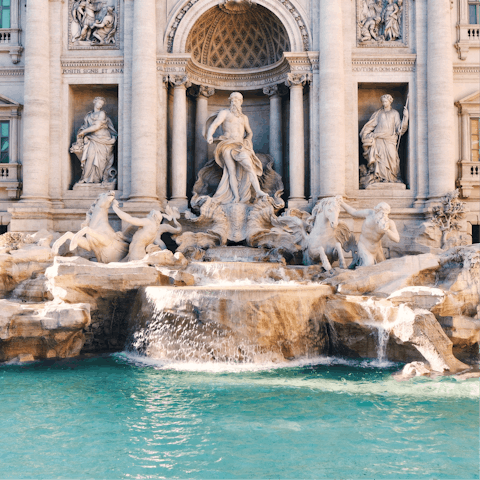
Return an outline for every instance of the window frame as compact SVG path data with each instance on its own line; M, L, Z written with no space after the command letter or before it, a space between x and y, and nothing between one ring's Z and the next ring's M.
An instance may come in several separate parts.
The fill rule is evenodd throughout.
M468 21L469 25L480 25L480 0L468 0L467 7L468 5ZM471 23L471 17L472 19L471 11L471 7L475 7L475 12L474 14L476 18L475 19L475 23Z

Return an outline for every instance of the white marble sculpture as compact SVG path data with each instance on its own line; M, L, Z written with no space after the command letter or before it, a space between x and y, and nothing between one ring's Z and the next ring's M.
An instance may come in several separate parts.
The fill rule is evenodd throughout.
M371 266L385 260L382 244L382 240L385 235L393 242L399 243L400 237L394 222L388 216L391 209L387 203L381 202L373 209L356 210L347 204L343 200L339 203L347 213L356 218L365 218L357 246L357 257L351 266Z
M378 183L382 182L391 183L402 183L400 172L400 160L398 150L401 136L404 135L408 127L408 121L409 117L408 108L408 99L403 112L403 119L400 118L400 114L391 107L394 98L388 94L381 97L383 108L376 111L362 129L360 135L364 151L363 155L367 162L366 170L361 169L361 187L365 187L372 183Z
M361 0L359 4L358 24L359 28L358 39L361 43L375 45L379 46L383 43L397 42L402 40L402 27L404 4L404 0Z
M117 29L117 23L118 21L117 14L113 6L106 5L102 2L95 2L92 0L78 0L73 3L71 14L72 19L71 24L71 42L74 43L86 44L94 46L99 45L115 44L116 40L115 36Z
M122 211L119 207L118 201L114 200L112 206L115 213L124 221L135 226L140 227L134 234L130 244L128 254L123 260L124 262L142 260L147 254L148 247L154 244L164 251L167 245L160 239L163 233L179 234L182 228L178 221L180 214L177 208L172 208L167 205L166 211L163 213L157 210L153 210L144 218L140 218L134 217ZM169 221L174 220L176 225L161 224L164 218Z
M52 247L53 254L58 254L60 247L68 240L70 240L70 251L75 250L78 246L88 251L93 251L99 263L119 262L127 255L129 246L128 242L121 232L115 232L108 222L108 211L115 199L115 191L100 194L96 201L89 210L86 215L86 222L83 223L80 231L75 234L71 232L66 233L56 241Z
M235 203L248 203L251 198L251 188L252 186L258 198L269 196L261 190L258 178L263 174L262 163L254 152L252 142L253 134L247 116L242 113L243 96L237 92L230 94L230 108L221 110L208 118L204 134L209 144L217 142L215 153L215 160L218 165L223 168L223 175L217 190L213 198L216 203L224 204ZM213 135L219 126L223 126L223 135L214 140Z
M371 0L364 4L363 19L360 24L361 27L360 32L360 40L363 42L372 40L376 40L379 36L379 28L382 18L383 0Z
M305 263L321 263L326 272L331 270L333 261L338 259L340 268L346 268L346 264L342 247L354 241L352 234L346 225L338 220L343 200L341 196L338 196L321 199L315 206L310 216L304 221L300 215L286 215L282 216L277 220L283 225L291 230L295 238L295 243L301 246L304 253L304 259Z
M116 181L116 170L113 166L114 160L114 148L117 138L117 133L111 120L102 109L106 102L105 97L96 97L93 101L94 109L85 116L83 124L77 132L77 140L71 147L70 152L76 154L81 163L82 169L82 175L79 184L107 184Z

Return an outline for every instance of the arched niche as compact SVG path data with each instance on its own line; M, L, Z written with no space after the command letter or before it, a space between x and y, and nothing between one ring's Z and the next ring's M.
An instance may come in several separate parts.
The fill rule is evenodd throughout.
M168 53L179 54L186 52L187 43L190 32L200 17L213 8L219 9L220 0L204 0L193 2L195 1L186 1L177 8L173 13L167 26L165 40L165 48ZM288 3L291 9L278 0L256 0L255 4L268 10L277 17L287 33L290 45L291 52L302 52L310 50L311 44L311 35L305 21L306 15L301 7L291 0Z

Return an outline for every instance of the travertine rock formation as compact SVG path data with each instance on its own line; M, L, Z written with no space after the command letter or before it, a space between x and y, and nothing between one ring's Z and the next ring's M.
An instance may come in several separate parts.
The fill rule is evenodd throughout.
M41 304L22 304L7 300L0 300L0 361L3 362L12 360L20 356L20 360L27 358L32 360L57 357L64 358L78 356L85 342L85 336L83 331L90 323L90 306L85 304L77 304L69 305L50 302Z

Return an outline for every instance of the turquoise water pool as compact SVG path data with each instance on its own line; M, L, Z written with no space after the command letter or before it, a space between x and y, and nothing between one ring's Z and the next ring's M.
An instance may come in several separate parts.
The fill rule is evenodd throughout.
M123 478L146 479L169 478L447 478L479 479L479 380L458 381L446 378L435 380L417 379L400 383L390 376L398 368L376 369L358 363L332 359L316 359L316 365L299 364L283 368L261 367L238 368L219 365L174 365L146 364L124 354L58 362L39 362L28 365L0 366L0 478Z

